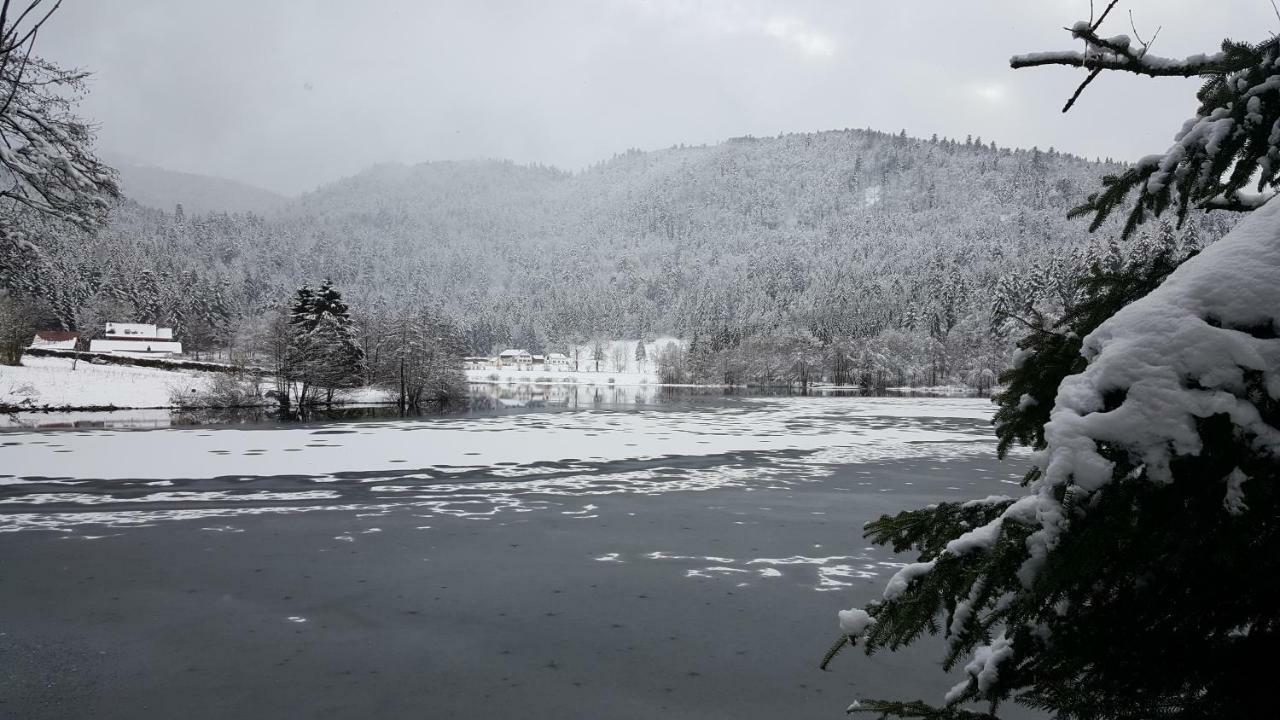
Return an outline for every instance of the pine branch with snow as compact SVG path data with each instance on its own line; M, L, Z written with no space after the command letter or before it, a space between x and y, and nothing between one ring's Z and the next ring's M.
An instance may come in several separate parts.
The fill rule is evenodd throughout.
M846 645L862 644L867 653L911 644L928 632L946 637L945 670L960 667L960 676L937 709L922 703L877 703L886 716L923 717L983 702L992 715L1009 700L1065 718L1270 718L1276 710L1270 687L1280 629L1280 204L1263 202L1227 236L1190 259L1173 244L1137 262L1093 265L1081 299L1054 325L1040 318L1002 402L1001 451L1016 441L1039 448L1024 496L945 504L879 519L865 528L868 539L918 556L889 579L881 600L839 614ZM1272 161L1280 144L1280 84L1275 40L1259 46L1228 45L1218 62L1236 63L1234 70L1209 75L1199 115L1187 123L1171 153L1139 163L1128 180L1111 179L1091 202L1100 219L1135 187L1141 192L1125 232L1174 203L1207 207L1235 194L1255 171L1263 175L1259 188L1275 185ZM1123 57L1121 40L1086 37L1090 45ZM1076 25L1076 35L1096 32L1096 25Z
M1011 59L1011 67L1020 68L1054 64L1086 68L1092 72L1081 89L1101 70L1115 70L1150 76L1200 76L1207 79L1197 96L1201 103L1196 116L1185 123L1166 152L1143 157L1121 174L1104 177L1102 189L1070 212L1071 217L1092 215L1091 231L1099 228L1111 213L1136 194L1121 233L1126 237L1149 218L1173 209L1181 225L1190 209L1248 211L1257 209L1274 194L1280 180L1280 40L1276 36L1256 45L1225 40L1219 53L1174 60L1149 55L1145 45L1138 51L1127 36L1104 38L1098 34L1097 24L1081 21L1069 29L1073 37L1085 42L1085 51L1019 55Z
M1145 236L1126 249L1112 243L1089 262L1083 273L1070 283L1078 288L1078 294L1057 319L1051 319L1033 308L1023 308L1023 325L1030 330L1019 342L1014 365L999 378L1004 389L997 398L998 408L993 422L999 439L998 455L1003 458L1014 444L1044 449L1044 431L1059 384L1064 378L1082 371L1087 364L1081 353L1082 339L1119 310L1154 290L1180 265L1199 251L1195 235L1179 235L1165 224L1155 236Z

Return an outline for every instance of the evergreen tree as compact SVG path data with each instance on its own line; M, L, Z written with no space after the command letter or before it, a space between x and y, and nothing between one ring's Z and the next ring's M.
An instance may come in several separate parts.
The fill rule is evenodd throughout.
M366 368L363 350L356 339L348 308L339 292L327 278L316 292L305 284L296 291L288 316L289 340L284 371L295 388L293 398L301 406L313 400L312 391L322 389L327 393L327 400L332 401L334 389L355 387L363 382Z
M999 376L1005 390L996 398L999 405L994 422L999 441L998 454L1002 459L1014 444L1041 450L1045 447L1044 426L1048 421L1058 387L1063 379L1084 370L1087 363L1082 351L1083 339L1120 309L1145 296L1161 284L1176 268L1199 252L1195 237L1179 237L1166 224L1156 236L1138 244L1126 253L1113 243L1101 257L1093 259L1079 282L1081 296L1067 307L1060 318L1051 321L1033 307L1025 307L1019 320L1030 332L1016 344L1021 354L1020 363Z
M317 320L314 315L315 305L315 291L309 286L304 284L297 289L290 310L288 324L298 332L305 333L313 329Z
M312 315L318 319L327 316L334 318L338 324L345 326L350 324L349 308L343 300L341 294L334 286L331 280L326 277L314 295L312 302Z
M647 359L646 344L642 337L637 343L634 355L634 358L640 371L643 372Z
M1280 137L1280 40L1253 46L1227 42L1219 54L1176 60L1155 57L1122 36L1103 39L1097 30L1116 2L1096 20L1077 23L1070 32L1087 45L1083 52L1042 53L1013 59L1014 67L1064 63L1091 70L1067 107L1104 68L1148 75L1205 76L1200 110L1178 135L1173 148L1111 178L1078 212L1094 212L1096 225L1136 190L1123 235L1172 206L1181 220L1191 208L1259 211L1198 256L1167 243L1144 255L1092 263L1079 297L1056 323L1033 319L997 414L1001 453L1016 441L1042 450L1023 497L949 503L881 518L865 528L871 541L920 555L891 579L880 601L840 613L841 638L823 664L842 648L861 642L868 653L902 647L926 633L946 635L945 670L963 663L963 676L938 707L919 701L865 701L850 709L902 717L991 718L1007 700L1042 709L1059 718L1264 718L1276 714L1270 684L1280 643L1280 392L1280 206L1242 190L1256 179L1258 191L1275 190ZM986 714L963 707L975 701L986 704Z

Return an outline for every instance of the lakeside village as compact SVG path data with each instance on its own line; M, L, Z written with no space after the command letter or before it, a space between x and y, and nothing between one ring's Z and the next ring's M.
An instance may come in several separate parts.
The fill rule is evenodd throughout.
M185 353L182 339L174 328L148 323L108 321L90 331L37 330L22 344L19 364L0 366L0 411L281 406L299 408L309 405L392 404L412 406L464 396L468 383L634 387L660 384L657 359L661 348L679 347L681 342L668 338L650 342L612 341L566 348L569 352L535 353L523 348L509 348L488 356L465 356L449 349L448 343L394 343L379 337L361 340L356 352L346 342L328 342L320 329L312 343L265 344L237 363L213 360L200 353Z
M176 339L172 328L143 323L106 322L100 336L88 340L87 344L81 340L79 333L73 331L51 330L38 330L28 348L37 350L78 351L132 358L182 358L182 343ZM581 365L563 353L536 354L524 349L508 349L492 356L469 356L462 358L466 370L512 370L526 372L550 371L557 372L578 372ZM596 373L603 360L598 358Z

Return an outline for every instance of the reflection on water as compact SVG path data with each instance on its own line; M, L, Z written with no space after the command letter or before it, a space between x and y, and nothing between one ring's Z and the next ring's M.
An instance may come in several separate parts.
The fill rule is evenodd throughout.
M503 408L549 408L578 409L640 407L693 399L699 397L710 398L724 396L724 390L716 388L686 388L650 385L632 386L551 384L471 384L472 400Z
M404 411L393 405L353 405L305 408L300 414L282 415L277 407L237 408L116 410L112 411L22 412L0 415L0 429L149 429L182 426L231 425L281 425L298 423L358 421L377 419L450 415L487 415L526 411L616 409L714 403L742 397L792 395L784 389L667 386L653 385L631 386L522 383L518 384L471 383L469 398L454 403L430 405L416 410ZM874 395L855 389L811 389L808 394L861 397Z

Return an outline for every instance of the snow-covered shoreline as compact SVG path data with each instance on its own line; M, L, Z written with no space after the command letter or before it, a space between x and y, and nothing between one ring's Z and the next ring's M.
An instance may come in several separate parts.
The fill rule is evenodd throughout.
M198 401L177 403L174 398L181 396L195 397L206 391L221 373L186 369L165 369L114 364L100 365L82 360L74 364L71 358L25 356L20 366L0 366L0 412L47 412L160 409L173 409L203 406ZM394 401L386 391L376 388L359 388L341 392L336 398L336 404L388 404ZM274 401L264 398L257 406L270 406Z
M98 365L85 361L74 362L67 358L25 356L22 365L0 367L0 406L28 410L100 409L126 408L132 409L173 407L173 394L199 392L209 386L214 373L185 370L171 370L123 365Z
M175 397L183 395L195 397L208 390L212 382L220 373L186 369L166 369L125 365L98 365L82 360L74 364L70 358L26 356L21 366L0 366L0 412L42 412L171 409L201 406L199 402L175 402ZM663 384L653 372L612 372L493 369L469 369L464 372L468 384L505 385L603 387L690 387L713 388L729 386ZM391 394L380 388L367 387L339 392L334 404L347 405L374 405L395 403ZM971 395L953 387L943 388L894 388L892 394L911 395L915 394L959 397ZM815 392L859 390L815 384L809 388ZM264 399L261 405L270 405L271 401Z
M134 409L163 409L192 406L188 403L175 403L174 398L181 395L195 396L207 390L218 373L187 369L166 369L125 365L99 365L82 360L74 364L70 358L26 356L21 366L0 366L0 411L51 411ZM543 384L623 387L660 385L651 373L557 372L485 369L466 371L467 382L486 384ZM394 399L385 391L375 387L341 392L337 399L340 404L389 404Z

